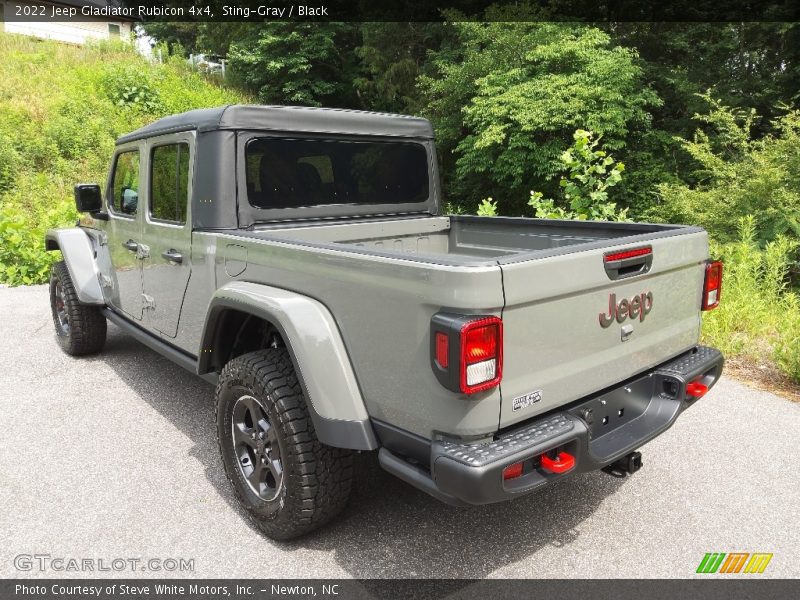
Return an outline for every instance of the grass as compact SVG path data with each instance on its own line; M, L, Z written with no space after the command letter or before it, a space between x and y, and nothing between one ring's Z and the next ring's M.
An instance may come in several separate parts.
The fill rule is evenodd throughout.
M712 255L721 257L725 264L721 302L718 308L704 315L703 332L704 342L720 349L726 356L736 359L737 363L760 367L769 372L773 363L779 371L796 382L800 382L800 297L789 285L789 273L797 246L796 242L781 237L761 249L755 241L754 218L748 217L739 222L739 241L724 245L712 245Z
M151 64L124 43L104 43L80 47L0 33L0 150L0 282L13 285L45 282L55 254L43 252L42 233L49 227L69 225L76 219L71 189L76 182L104 182L115 138L163 116L196 108L251 101L245 94L218 84L191 70L181 57L169 58L165 64Z

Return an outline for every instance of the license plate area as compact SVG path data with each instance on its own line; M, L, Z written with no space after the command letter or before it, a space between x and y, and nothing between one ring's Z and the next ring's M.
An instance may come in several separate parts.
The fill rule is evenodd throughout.
M647 409L654 394L654 378L652 374L602 394L570 409L571 414L583 420L587 426L592 440L598 439L614 431L641 416Z

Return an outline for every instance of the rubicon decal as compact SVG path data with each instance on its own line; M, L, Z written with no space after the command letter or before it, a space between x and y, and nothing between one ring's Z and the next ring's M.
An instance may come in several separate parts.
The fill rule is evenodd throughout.
M624 298L617 303L617 298L615 293L610 294L607 315L603 311L599 315L599 322L602 328L607 328L615 321L620 324L627 319L638 319L642 323L653 308L653 293L648 291L635 296L630 299Z

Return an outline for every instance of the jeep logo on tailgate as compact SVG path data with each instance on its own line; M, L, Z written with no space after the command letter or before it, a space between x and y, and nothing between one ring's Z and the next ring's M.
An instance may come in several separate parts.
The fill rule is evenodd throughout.
M626 318L637 319L643 321L652 308L653 304L653 296L652 292L645 292L630 299L624 298L617 304L616 293L610 294L609 299L608 314L600 313L599 320L601 327L606 328L610 326L615 320L621 324Z

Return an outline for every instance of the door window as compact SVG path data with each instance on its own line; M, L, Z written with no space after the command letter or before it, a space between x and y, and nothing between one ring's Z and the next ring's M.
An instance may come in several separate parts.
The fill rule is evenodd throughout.
M113 173L111 192L108 202L113 211L130 216L136 215L138 209L139 175L139 151L126 151L117 155Z
M189 144L182 143L155 147L152 151L151 160L151 170L150 217L155 220L179 224L185 224L188 199L189 167Z

